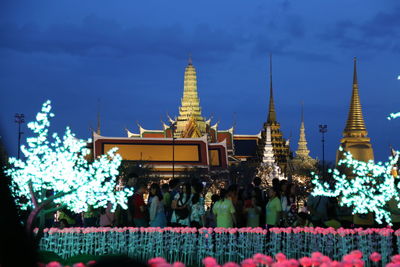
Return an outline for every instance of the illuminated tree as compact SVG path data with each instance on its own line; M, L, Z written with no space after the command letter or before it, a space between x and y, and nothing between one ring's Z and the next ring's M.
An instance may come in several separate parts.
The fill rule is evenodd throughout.
M393 198L399 201L399 195L394 182L394 178L391 173L393 167L399 158L399 151L394 156L389 157L389 161L384 163L378 162L376 165L373 161L365 162L355 160L349 152L344 152L345 157L338 162L338 166L343 165L354 173L349 177L342 173L342 174L336 169L328 171L333 173L333 178L335 182L333 190L327 182L320 182L316 174L313 181L315 188L311 194L332 197L339 197L341 205L353 208L353 214L365 214L371 212L375 213L375 220L382 225L384 219L387 223L391 224L391 220L390 213L386 207L388 201Z
M127 209L127 197L134 193L131 189L116 191L116 178L121 161L121 156L113 149L89 163L86 159L90 151L86 148L88 141L77 139L67 126L64 136L60 138L57 133L52 133L50 142L49 134L50 118L55 116L51 111L51 101L46 101L43 105L34 122L30 122L27 126L33 131L34 136L27 138L27 146L21 146L21 150L25 156L26 160L13 158L9 159L11 167L5 172L12 177L13 185L12 189L15 197L27 197L28 201L16 203L23 209L32 209L27 222L27 230L32 231L35 218L42 217L47 213L52 212L62 208L66 208L77 213L87 211L89 206L96 207L106 207L107 202L112 202L114 210L118 204Z

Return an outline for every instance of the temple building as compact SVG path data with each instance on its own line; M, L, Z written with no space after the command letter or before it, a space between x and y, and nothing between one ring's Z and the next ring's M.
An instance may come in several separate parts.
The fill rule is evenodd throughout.
M343 133L343 137L340 141L340 146L344 149L342 151L338 150L336 157L336 165L343 156L343 151L346 151L351 153L354 158L360 161L368 162L370 160L374 160L374 156L372 146L370 140L371 139L367 136L367 132L363 116L359 93L357 74L356 57L354 60L353 85L349 112L348 117L345 128Z
M269 141L268 132L270 132L270 140L272 147L273 155L275 162L283 174L286 174L288 167L288 161L291 156L289 142L283 138L283 134L280 128L280 124L277 120L273 95L272 69L272 58L270 55L270 72L269 105L267 121L264 124L261 134L261 138L258 149L258 154L260 162L263 162L264 158L264 153Z
M230 165L246 161L269 170L270 178L278 177L282 179L287 177L288 162L291 157L289 142L284 139L276 113L273 95L272 72L272 59L270 58L269 108L267 120L259 133L251 135L234 133L234 127L224 130L219 129L218 123L211 124L211 120L203 117L198 92L196 70L190 58L184 72L183 93L178 116L174 118L168 117L168 123L162 122L161 129L152 130L146 129L138 124L139 131L135 133L126 128L127 137L108 137L100 135L100 125L97 131L93 133L93 156L96 157L107 152L114 147L119 147L119 152L124 161L143 162L153 169L159 176L170 177L190 169L196 169L204 171L227 171Z
M196 71L190 58L188 64L185 69L184 78L183 95L178 117L174 119L168 117L169 124L162 122L162 129L158 130L148 130L139 125L139 133L134 133L126 129L127 137L107 137L101 136L99 130L93 133L93 155L97 156L105 153L113 147L119 147L118 152L125 161L139 161L144 162L150 166L160 176L169 177L184 171L194 168L205 171L213 171L226 170L230 162L239 161L234 157L233 136L233 128L225 130L218 130L218 122L211 126L211 119L206 119L202 116L202 112L198 95Z

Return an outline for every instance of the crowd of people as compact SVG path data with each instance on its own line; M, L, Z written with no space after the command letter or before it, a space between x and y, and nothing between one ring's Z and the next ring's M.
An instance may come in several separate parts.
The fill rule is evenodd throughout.
M268 188L261 188L261 178L255 177L251 185L243 186L232 184L225 188L218 188L218 194L213 194L206 202L203 182L197 181L188 182L182 179L174 179L165 184L156 183L146 184L142 180L133 185L135 194L128 198L128 210L118 207L114 213L110 203L107 208L95 209L91 208L79 216L73 214L67 210L61 210L58 217L59 227L78 226L107 226L164 227L169 226L176 227L187 226L200 228L201 227L297 227L313 226L338 228L355 226L351 219L343 220L346 216L340 216L340 209L335 198L309 195L306 199L299 200L296 185L285 180L274 179ZM50 216L46 222L47 227L54 226L54 222ZM351 210L347 211L347 215L351 216Z
M217 194L207 195L207 201L203 182L194 180L190 182L183 179L173 179L168 183L161 184L156 182L149 185L141 180L134 185L129 183L125 186L134 186L134 193L128 200L128 209L117 208L113 213L110 202L106 208L94 209L90 207L87 212L80 214L75 214L63 208L57 216L57 223L54 222L54 216L47 214L45 227L64 227L75 226L94 227L98 226L123 227L127 226L142 227L186 227L244 227L323 227L344 228L361 227L381 227L387 225L374 225L373 214L352 215L350 208L340 207L336 198L309 195L308 197L300 199L296 185L286 180L272 179L272 185L266 188L261 187L261 178L255 177L252 183L246 186L232 184L224 188L217 188ZM387 207L392 214L392 220L395 230L400 227L400 210L392 200Z

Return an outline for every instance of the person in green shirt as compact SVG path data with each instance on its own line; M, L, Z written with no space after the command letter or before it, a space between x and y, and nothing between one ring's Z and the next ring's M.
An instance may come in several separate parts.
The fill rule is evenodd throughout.
M273 227L277 227L279 223L282 210L281 202L276 191L272 188L268 191L269 200L266 206L266 223L268 227L272 226Z
M236 222L235 221L235 209L233 205L232 200L227 197L227 191L223 189L221 189L220 196L220 200L219 200L215 203L213 208L213 212L216 217L217 222L216 226L219 227L228 228L232 228Z

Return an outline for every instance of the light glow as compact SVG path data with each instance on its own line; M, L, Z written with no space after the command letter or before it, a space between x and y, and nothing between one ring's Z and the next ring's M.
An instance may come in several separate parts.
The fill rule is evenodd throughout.
M351 177L347 177L344 173L340 173L338 169L328 170L333 173L333 179L336 181L333 189L331 189L328 183L320 181L317 175L314 175L313 183L315 187L311 195L318 196L339 197L341 206L351 207L353 214L359 214L374 213L376 222L382 224L384 219L391 226L391 215L387 208L388 201L394 198L398 201L400 200L398 190L395 185L392 170L399 160L399 151L396 151L394 156L389 157L389 161L384 163L380 162L376 164L372 161L366 162L359 161L353 158L350 152L344 152L344 158L338 162L338 165L343 165L352 171ZM343 151L342 146L338 150Z
M31 122L26 126L33 131L34 136L27 138L27 146L21 146L21 151L25 156L25 160L12 157L9 160L11 167L5 171L12 178L14 185L12 189L15 196L30 196L28 203L18 203L23 210L29 207L37 208L40 204L51 196L56 196L52 202L54 205L63 206L77 213L87 211L89 206L93 206L93 208L106 207L108 202L112 203L114 211L117 205L127 209L127 197L133 194L133 189L116 190L118 171L122 159L120 155L116 153L117 149L111 149L108 153L97 158L92 162L88 162L86 158L91 151L86 147L89 140L77 139L68 126L63 137L59 137L57 133L53 133L50 140L49 136L50 118L55 117L51 110L51 103L48 99L43 105L41 110L36 117L36 121ZM30 185L32 189L33 197L30 191Z

